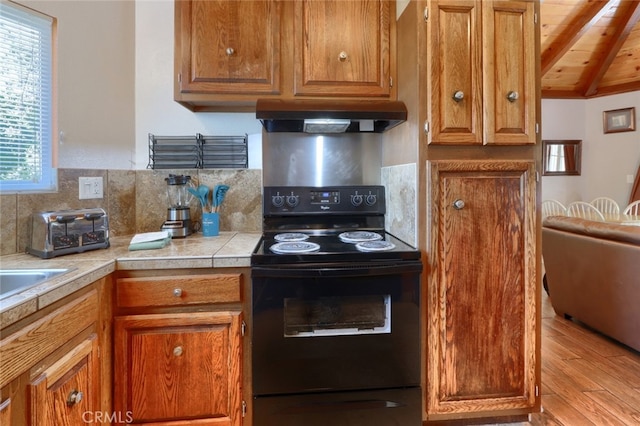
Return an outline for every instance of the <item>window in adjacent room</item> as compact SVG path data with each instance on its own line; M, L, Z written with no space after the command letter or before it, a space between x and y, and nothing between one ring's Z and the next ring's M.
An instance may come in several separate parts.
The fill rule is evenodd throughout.
M53 162L54 155L52 107L53 103L53 51L55 19L14 3L4 0L0 1L0 191L4 193L27 191L48 191L56 189L57 180Z

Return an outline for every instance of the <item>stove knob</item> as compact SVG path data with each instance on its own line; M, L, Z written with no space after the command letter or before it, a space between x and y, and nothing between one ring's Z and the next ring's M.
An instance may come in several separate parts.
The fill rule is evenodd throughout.
M276 196L272 196L272 205L275 207L282 207L284 204L284 197L280 195L274 195Z
M363 201L363 195L357 194L351 196L351 201L352 205L357 206L361 205Z
M288 206L293 207L297 206L299 201L297 196L293 195L290 195L286 197L286 202Z
M365 201L367 205L372 206L376 204L377 200L377 196L373 194L370 194L366 196Z

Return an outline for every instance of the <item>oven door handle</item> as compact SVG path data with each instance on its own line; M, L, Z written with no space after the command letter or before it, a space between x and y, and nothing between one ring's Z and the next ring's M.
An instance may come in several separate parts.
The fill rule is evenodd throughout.
M423 270L421 261L407 261L390 264L377 264L374 262L351 264L347 265L343 264L311 264L289 265L267 266L252 266L252 277L297 277L301 278L314 277L344 277L367 276L392 275L411 273L419 273Z

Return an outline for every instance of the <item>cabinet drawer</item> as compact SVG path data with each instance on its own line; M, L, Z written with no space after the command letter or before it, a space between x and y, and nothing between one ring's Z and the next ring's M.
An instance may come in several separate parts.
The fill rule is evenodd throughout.
M217 274L215 275L189 275L165 277L153 277L119 278L116 284L116 302L118 307L172 306L180 305L241 302L241 274Z

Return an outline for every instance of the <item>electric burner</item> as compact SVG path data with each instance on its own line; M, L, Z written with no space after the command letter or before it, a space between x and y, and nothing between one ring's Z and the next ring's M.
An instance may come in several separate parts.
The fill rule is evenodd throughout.
M387 241L363 241L365 242L360 242L356 244L356 249L366 252L373 252L393 250L396 246L394 244Z
M281 242L270 246L270 250L278 254L297 254L314 252L320 250L320 245L316 243L304 242L303 240L298 242Z
M301 233L281 233L283 234L279 234L275 235L274 239L277 241L282 242L298 242L307 240L309 238L308 235Z
M354 232L346 232L339 234L340 240L347 243L353 243L368 242L380 240L383 238L379 233L363 231L356 231Z

